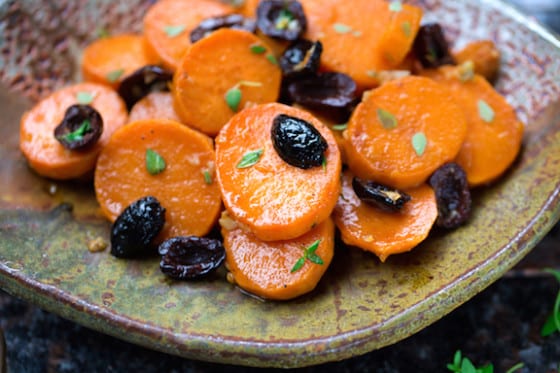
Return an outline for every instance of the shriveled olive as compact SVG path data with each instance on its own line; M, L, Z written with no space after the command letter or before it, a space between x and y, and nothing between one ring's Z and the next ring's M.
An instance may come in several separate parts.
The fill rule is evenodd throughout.
M470 191L468 185L466 174L462 167L456 163L451 162L443 165L436 170L429 179L429 183L434 190L436 198L438 211L438 216L435 224L440 227L447 228L455 228L465 223L470 218L472 201Z
M151 92L156 91L164 91L169 90L168 85L171 81L173 77L172 72L155 65L146 65L135 71L131 74L124 78L119 87L118 92L125 102L129 111L135 103Z
M72 150L81 150L86 149L94 145L99 139L103 131L103 120L99 112L91 106L87 105L76 104L68 107L61 123L55 128L54 133L55 138L66 148Z
M173 278L181 280L194 279L206 275L220 266L223 262L225 258L225 250L220 240L202 237L192 236L182 236L170 238L159 245L158 251L162 258L160 262L160 268L163 273Z
M135 201L125 208L112 225L111 234L111 254L116 257L123 258L132 258L148 254L153 250L152 241L163 228L165 221L165 210L156 198L151 196L147 196Z
M261 0L257 8L257 27L262 33L268 36L279 39L292 41L298 39L307 28L307 20L302 5L297 0Z
M456 63L450 53L449 47L442 28L439 23L432 23L421 26L414 41L413 49L416 56L424 67L430 68L448 64L453 65Z
M221 16L204 19L198 26L191 31L190 36L191 43L194 43L218 29L223 28L228 28L244 30L253 33L256 31L256 21L253 19L245 17L239 14L231 14L229 15Z
M328 144L318 130L309 123L301 119L283 114L280 114L274 118L271 130L271 137L274 148L278 154L284 161L293 166L304 169L308 169L317 166L322 166L324 159L324 152L328 149Z
M290 78L302 77L308 75L315 75L319 68L320 58L323 50L322 43L319 41L314 42L304 39L300 39L293 42L283 53L279 60L279 64L282 70L284 78Z
M327 72L291 81L287 85L287 94L292 101L312 109L348 109L356 102L356 84L352 78L345 74L341 73Z
M402 209L402 208L406 202L410 201L411 196L401 191L375 182L354 177L352 181L352 186L357 196L363 201L386 211L396 212Z

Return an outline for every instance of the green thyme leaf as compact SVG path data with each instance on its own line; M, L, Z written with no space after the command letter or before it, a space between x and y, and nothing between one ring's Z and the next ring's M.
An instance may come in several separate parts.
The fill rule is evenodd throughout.
M426 147L427 143L427 139L424 133L422 132L418 132L413 135L413 136L411 141L413 148L418 156L422 156L424 154Z
M79 127L75 130L64 135L59 137L59 139L64 140L68 142L72 142L81 141L86 133L91 130L91 123L89 119L85 119Z
M389 5L389 10L393 12L398 12L402 11L402 2L400 1L391 1L391 3Z
M488 103L481 99L477 102L479 115L485 122L490 123L492 122L495 116L494 110L492 109Z
M337 131L343 131L347 129L348 125L348 123L344 123L342 124L332 125L331 128L332 130Z
M184 32L186 27L183 25L169 25L164 27L164 31L168 37L175 37L179 35Z
M202 172L204 179L205 183L208 185L212 184L213 181L212 178L211 174L209 170L206 169L202 171Z
M228 106L232 111L237 112L242 98L242 93L237 84L236 86L228 90L225 95L225 100Z
M259 44L254 44L250 46L250 51L255 54L262 54L266 52L267 51L266 47L263 46Z
M275 22L275 28L279 30L283 30L288 28L291 22L295 19L293 14L289 11L286 9L282 9L279 13L279 14Z
M333 26L334 31L340 34L344 34L348 33L352 31L352 28L349 26L345 24L339 23L335 23Z
M308 260L315 264L322 265L325 263L323 261L317 254L313 253L309 253L307 257Z
M146 169L150 174L155 175L163 172L166 167L166 163L162 156L159 153L149 148L146 150L145 159Z
M256 150L250 151L244 154L242 158L236 167L240 169L243 168L247 168L252 166L257 163L260 159L263 153L263 149L258 149Z
M411 26L410 22L406 21L401 24L401 28L406 37L410 37L412 32L411 27Z
M88 105L92 103L95 97L95 95L89 92L85 91L79 91L81 92L77 92L76 97L77 102L80 104L84 105Z
M278 62L276 58L273 54L267 54L266 57L269 62L275 65L278 65Z
M110 72L106 75L106 78L108 82L113 83L117 81L123 75L124 71L124 69L118 69Z
M292 268L290 272L293 273L297 271L302 268L305 262L305 258L303 257L302 257L298 259Z
M306 250L307 254L313 254L317 249L318 248L321 241L319 238L318 240L314 241Z
M378 108L377 111L377 116L384 128L388 129L392 129L396 127L397 125L397 120L396 118L393 114L388 111L384 109Z

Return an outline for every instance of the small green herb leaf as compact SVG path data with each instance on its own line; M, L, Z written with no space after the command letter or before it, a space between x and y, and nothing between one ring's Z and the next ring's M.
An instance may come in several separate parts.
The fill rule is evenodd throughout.
M297 271L302 268L305 262L305 257L300 257L296 262L292 268L290 272L293 273Z
M325 263L323 261L317 254L313 253L309 253L307 257L309 260L310 261L315 264L322 265Z
M266 52L267 51L266 47L263 46L259 44L254 44L250 46L250 51L255 54L262 54Z
M164 31L168 37L175 37L183 33L186 27L183 25L169 25L164 27Z
M278 65L278 62L276 58L273 54L267 54L266 57L269 62L275 65Z
M257 163L260 159L263 153L263 149L258 149L256 150L250 151L244 154L242 158L236 167L240 169L250 167Z
M454 356L453 362L446 365L447 369L455 373L493 373L494 369L492 364L489 364L480 368L476 368L472 362L468 358L462 357L461 350L457 350Z
M204 179L205 183L208 185L212 184L213 181L212 178L211 174L209 170L206 169L202 171L202 172Z
M495 116L494 110L493 110L487 102L481 99L479 99L477 104L480 117L481 117L485 122L490 123L492 122Z
M77 102L82 105L88 105L92 103L95 97L95 95L89 92L85 91L79 91L81 92L77 92L76 97Z
M342 123L344 124L339 124L331 126L331 129L337 131L343 131L347 129L348 125L348 123Z
M306 250L307 253L310 254L315 253L315 252L319 246L319 245L321 241L319 238L318 240L314 241Z
M275 22L275 28L281 30L287 29L292 21L294 20L294 16L291 12L286 9L282 9L279 14Z
M344 34L348 33L352 31L352 28L349 26L345 24L339 23L335 23L333 26L334 31L340 34Z
M124 69L118 69L110 72L106 75L106 78L108 82L113 83L117 81L123 75L124 71Z
M384 128L388 129L392 129L396 127L397 125L397 120L396 118L393 114L388 111L384 109L378 108L377 111L377 116Z
M389 10L393 12L398 12L402 11L402 2L400 1L391 1L391 3L389 5Z
M507 370L506 373L512 373L524 367L524 363L521 362L516 364Z
M556 297L556 298L552 313L548 318L543 326L541 330L541 336L545 337L550 335L556 332L560 332L560 290ZM553 275L557 280L560 284L560 271L552 269L545 269L545 271Z
M232 111L237 112L242 98L242 93L237 84L236 86L228 90L225 95L225 100L228 106Z
M413 135L411 143L412 143L413 148L418 156L422 156L424 154L426 147L427 143L427 139L424 133L422 132L418 132Z
M87 133L87 131L91 130L91 123L89 119L85 119L79 127L75 130L64 135L59 138L68 142L70 142L81 141L86 133Z
M146 151L145 157L146 169L150 174L155 175L161 173L166 167L166 163L162 156L159 153L149 148Z
M406 37L410 37L411 35L411 26L410 22L406 21L401 24L401 28L403 32Z

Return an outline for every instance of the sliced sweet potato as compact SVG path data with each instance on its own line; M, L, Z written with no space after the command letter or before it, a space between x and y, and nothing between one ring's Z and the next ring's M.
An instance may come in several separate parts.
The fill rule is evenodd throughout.
M423 183L441 165L455 158L465 138L467 128L465 115L455 100L451 92L444 86L424 77L410 76L390 81L364 95L363 101L357 106L350 119L345 134L346 155L349 167L360 178L371 180L397 188L404 189L414 187Z
M301 0L308 19L308 29L305 37L311 40L320 40L323 45L323 53L321 59L321 65L324 70L341 72L353 77L361 91L379 85L375 76L376 72L384 70L393 70L398 67L410 49L419 26L419 21L422 13L420 9L411 5L401 4L396 8L389 2L382 0L353 0L350 6L344 5L338 0Z
M124 77L125 77L143 66L156 63L157 59L152 58L146 53L144 39L141 35L131 34L121 34L98 39L87 46L83 51L81 62L82 77L86 81L108 85L116 89Z
M405 191L412 199L404 204L401 211L393 212L384 210L360 200L354 191L352 185L353 174L349 171L344 171L342 179L342 192L333 213L334 222L341 233L341 237L344 243L374 253L383 262L391 255L410 251L427 237L437 217L437 205L434 192L426 183L415 188Z
M55 179L70 179L82 177L93 170L100 151L106 145L114 131L126 123L128 116L125 104L115 91L105 85L90 83L80 83L60 89L39 102L30 110L23 115L20 122L20 148L32 168L40 175ZM55 138L54 131L63 119L66 111L69 106L80 103L80 95L89 98L87 103L99 112L103 120L103 132L97 143L86 150L70 150L66 148Z
M173 85L174 107L182 121L211 136L215 136L222 127L236 112L247 106L277 101L281 79L281 69L267 58L269 48L255 35L246 31L223 28L216 31L193 45L184 56L174 76ZM267 50L263 53L254 53L253 46L261 46Z
M506 171L508 167L512 164L519 152L522 144L524 129L523 123L518 120L514 110L508 103L482 76L469 74L465 75L461 67L443 66L435 70L425 70L426 74L440 83L448 87L465 113L468 131L464 142L455 160L466 172L469 185L476 186L492 182Z
M173 99L170 92L152 92L136 103L131 109L129 116L129 123L143 119L149 119L160 118L174 120L181 123L181 120L178 116L173 108Z
M143 20L144 32L146 43L146 49L150 57L162 63L164 67L172 71L176 70L182 57L191 44L190 35L191 31L198 26L201 21L208 18L230 14L234 12L234 8L217 0L161 0L150 7Z
M268 241L291 239L302 235L321 222L328 218L336 202L340 188L339 176L341 168L340 153L333 135L327 127L307 112L276 103L247 108L235 115L220 132L216 139L216 160L217 178L220 185L225 206L232 216L261 240ZM293 166L284 161L278 154L271 139L271 129L274 120L280 113L304 120L318 130L329 146L324 153L324 165L305 169ZM249 156L253 155L256 162L248 167L241 167L240 162Z
M216 222L221 209L220 189L214 179L214 154L211 139L206 136L175 121L163 119L149 119L130 123L117 130L100 155L95 171L94 182L96 197L103 212L110 221L114 221L130 203L148 195L155 197L166 210L166 223L159 236L161 240L175 236L186 235L202 236L208 233ZM152 163L147 157L157 160Z
M501 54L493 41L489 40L477 40L468 44L461 49L452 54L458 65L471 61L473 65L474 72L484 77L489 81L493 81L496 77L499 70Z
M222 234L226 251L226 264L229 271L228 279L239 287L248 292L263 298L277 300L288 300L307 293L313 290L327 269L332 259L334 252L334 225L330 217L302 236L290 240L265 242L258 239L254 235L239 227L231 218L222 217Z

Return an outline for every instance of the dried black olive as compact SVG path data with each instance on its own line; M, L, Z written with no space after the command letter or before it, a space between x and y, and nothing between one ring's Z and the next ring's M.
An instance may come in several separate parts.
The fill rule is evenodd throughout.
M111 231L111 254L120 258L129 258L141 256L149 253L153 250L152 242L163 227L165 222L165 208L163 208L155 197L147 196L136 201L127 206L114 222Z
M320 58L323 50L322 43L319 41L314 42L304 39L300 39L293 42L283 53L279 60L279 64L282 70L284 78L291 78L300 77L308 75L315 75L319 68Z
M391 211L395 212L401 210L405 203L411 200L411 196L403 192L375 182L354 177L352 181L352 186L357 196L363 201L369 204L373 205L386 211Z
M352 78L345 74L341 73L327 72L291 81L287 85L287 94L292 101L312 109L324 110L325 109L343 109L347 110L355 104L356 100L356 84Z
M291 41L296 40L303 34L307 27L307 20L302 6L298 1L292 0L261 0L257 8L257 28L264 34L274 38Z
M438 216L436 222L437 226L445 228L455 228L465 223L470 216L471 210L471 196L465 171L457 163L447 163L436 170L429 179L429 183L435 192L438 210Z
M158 246L158 251L162 258L160 264L161 271L172 278L183 280L192 279L203 276L218 268L223 262L225 258L225 250L220 240L194 236L182 236L168 239Z
M284 161L293 166L304 169L308 169L317 166L322 166L324 159L324 153L329 146L326 141L316 128L309 123L301 119L289 116L284 114L280 114L274 118L271 130L271 138L275 149L278 154Z
M455 62L450 52L449 47L442 28L438 23L434 23L421 26L418 32L413 45L413 49L416 56L420 61L423 66L427 68L436 67L447 64L454 65Z
M195 28L190 32L190 39L192 43L194 43L218 29L223 28L229 28L243 30L253 33L256 31L256 21L253 19L245 17L239 14L232 14L228 15L208 18L204 20Z
M118 92L125 102L128 109L130 110L135 103L151 92L156 91L164 91L169 90L168 85L171 81L173 76L172 72L155 65L147 65L138 69L123 79L118 88Z
M103 120L99 112L91 106L77 104L69 107L66 111L62 122L55 128L54 133L55 138L66 148L72 150L81 150L86 149L95 144L99 139L103 131Z

